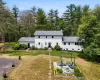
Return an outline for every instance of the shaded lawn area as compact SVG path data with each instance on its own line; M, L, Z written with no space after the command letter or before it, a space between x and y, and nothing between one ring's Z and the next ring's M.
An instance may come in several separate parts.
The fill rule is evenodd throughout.
M44 55L49 55L49 52L45 50L46 51L42 50L44 51L41 50L41 51L36 50L38 51L17 51L7 52L5 52L11 56L17 56L30 55L35 56L43 54ZM60 51L52 51L51 54L51 56L60 56L71 57L71 53L73 57L76 57L80 54L78 52L74 52Z

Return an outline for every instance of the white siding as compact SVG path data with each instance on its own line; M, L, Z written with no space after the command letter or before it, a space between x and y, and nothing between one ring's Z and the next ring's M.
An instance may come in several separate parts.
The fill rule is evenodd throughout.
M62 37L64 36L53 36L53 39L52 36L40 36L40 39L39 36L35 36L34 41L19 41L20 44L24 44L28 45L28 43L30 43L30 47L34 46L38 48L44 48L50 46L47 44L51 43L51 47L52 45L53 49L58 42L58 45L64 50L78 51L82 51L82 46L78 45L75 45L75 42L70 42L70 46L68 41L67 43L66 41L66 45L65 46L63 41L62 43ZM40 46L39 44L40 42Z
M39 48L43 48L48 47L48 44L51 43L51 46L54 48L57 43L62 47L62 36L53 36L53 39L52 36L47 36L47 39L46 36L40 36L40 38L37 37L39 36L35 36L35 47ZM39 44L40 42L40 46Z
M68 41L65 46L63 42L63 46L62 49L65 50L77 51L81 51L82 50L82 46L78 45L75 45L75 42L70 42L70 46L68 43Z

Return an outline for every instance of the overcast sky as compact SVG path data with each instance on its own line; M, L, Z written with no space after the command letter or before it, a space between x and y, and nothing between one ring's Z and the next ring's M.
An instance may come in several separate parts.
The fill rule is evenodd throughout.
M7 5L11 10L13 6L16 5L20 10L21 11L30 9L34 6L36 6L38 9L38 7L43 8L43 9L46 13L51 9L58 9L59 13L59 16L61 16L64 12L66 10L66 6L70 4L74 4L83 6L83 5L87 4L90 5L91 8L94 8L96 4L100 4L100 0L2 0L7 3Z

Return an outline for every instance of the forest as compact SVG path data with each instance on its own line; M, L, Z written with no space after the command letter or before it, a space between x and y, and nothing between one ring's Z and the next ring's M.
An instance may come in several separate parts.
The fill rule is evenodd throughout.
M95 5L95 8L91 9L89 5L85 5L83 6L79 5L71 4L65 6L66 8L65 13L64 11L61 17L59 17L59 10L56 10L50 9L46 15L46 12L41 8L37 8L37 7L33 5L33 7L28 10L20 11L16 4L14 5L12 9L13 10L9 10L9 7L6 6L6 2L5 2L2 0L0 0L0 33L1 39L5 42L16 42L21 37L31 37L35 35L33 35L36 30L63 30L65 36L78 36L81 38L79 39L84 39L84 45L83 43L84 51L83 49L84 54L87 53L89 53L89 55L86 55L85 58L90 57L87 59L95 58L92 58L96 55L94 54L99 55L100 53L100 5Z

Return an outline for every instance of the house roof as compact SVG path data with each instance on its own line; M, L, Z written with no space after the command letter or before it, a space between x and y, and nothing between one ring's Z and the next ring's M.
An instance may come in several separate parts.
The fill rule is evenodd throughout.
M50 35L50 36L54 35L58 35L63 36L63 32L61 31L37 31L33 34L36 35Z
M75 36L64 36L63 38L63 42L78 42L79 41L79 37Z
M19 41L30 42L34 42L34 37L22 37L17 41L21 42Z

